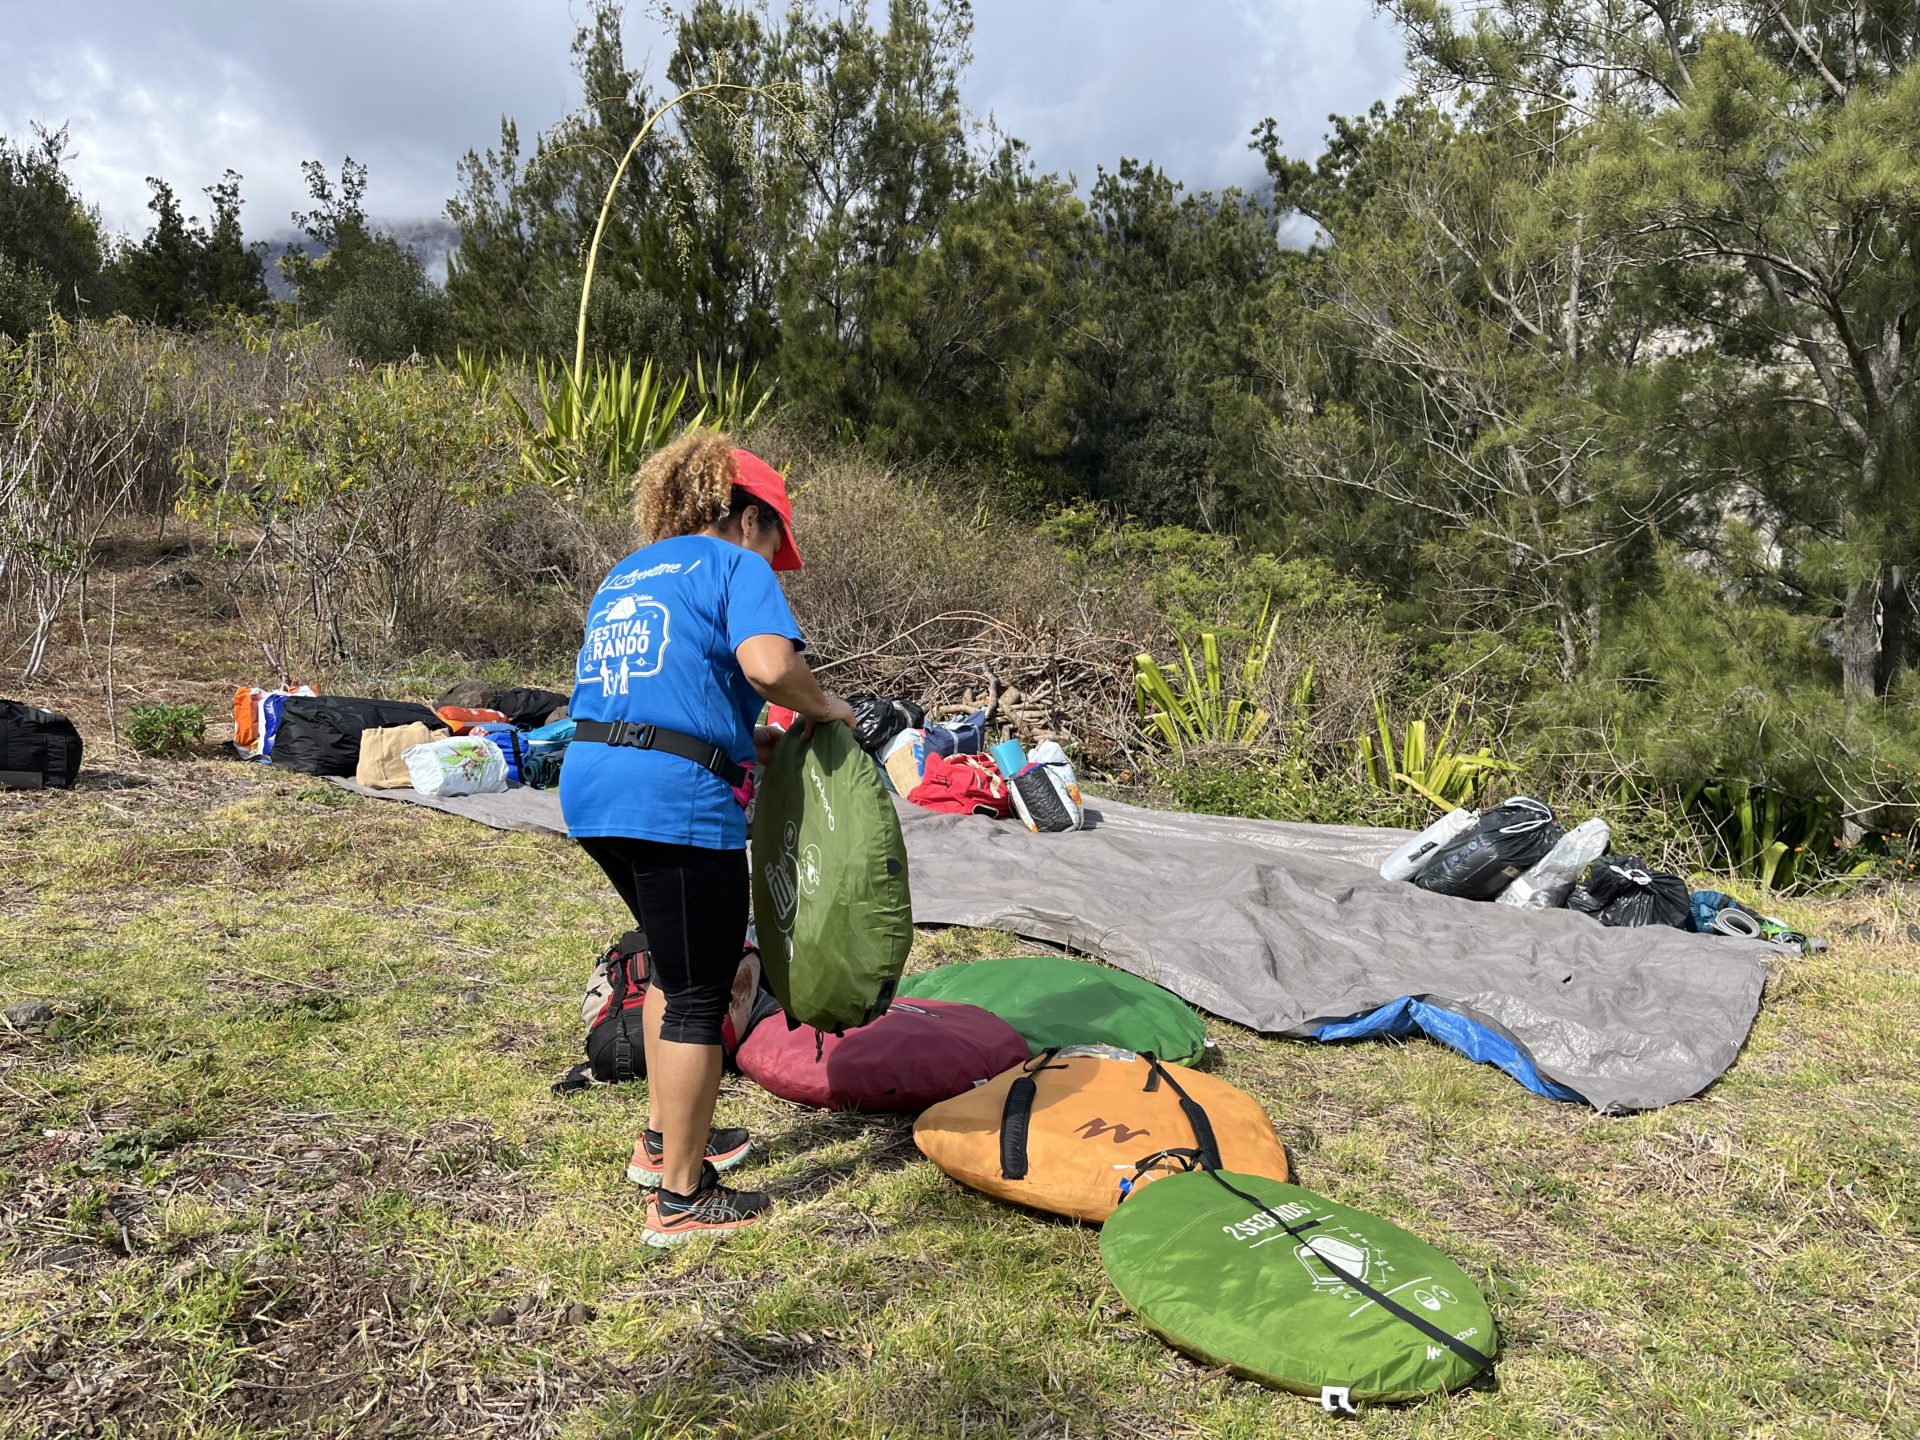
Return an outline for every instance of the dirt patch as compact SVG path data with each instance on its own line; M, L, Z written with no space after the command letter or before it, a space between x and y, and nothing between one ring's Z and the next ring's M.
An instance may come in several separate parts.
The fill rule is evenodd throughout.
M212 1255L188 1257L168 1281L175 1299L204 1318L198 1333L135 1334L108 1347L93 1343L78 1316L58 1316L37 1339L0 1362L0 1430L60 1438L158 1430L189 1406L203 1422L243 1433L312 1436L456 1436L483 1432L535 1439L557 1433L563 1414L619 1383L640 1380L569 1363L561 1333L592 1318L590 1310L559 1297L528 1295L511 1304L505 1322L473 1326L448 1309L449 1298L418 1272L384 1263L378 1255L304 1248L298 1255L253 1259ZM520 1347L539 1351L538 1362L503 1367L491 1362ZM190 1378L220 1384L219 1398L207 1405Z
M592 1321L589 1307L540 1283L525 1286L477 1320L471 1295L447 1286L403 1246L384 1245L366 1223L370 1206L393 1193L467 1223L504 1228L526 1226L546 1207L508 1145L483 1121L440 1122L418 1137L346 1127L335 1116L277 1112L207 1139L172 1133L124 1115L100 1115L95 1126L16 1137L17 1181L0 1200L0 1248L53 1299L48 1315L0 1341L0 1434L77 1437L164 1428L168 1416L188 1414L250 1434L432 1436L490 1433L539 1438L556 1433L562 1416L612 1386L641 1380L567 1361L561 1332ZM101 1345L102 1307L110 1270L140 1266L165 1300L128 1334ZM163 1218L175 1200L247 1220L195 1239L165 1234ZM136 1167L165 1171L148 1184ZM515 1348L539 1354L515 1361Z

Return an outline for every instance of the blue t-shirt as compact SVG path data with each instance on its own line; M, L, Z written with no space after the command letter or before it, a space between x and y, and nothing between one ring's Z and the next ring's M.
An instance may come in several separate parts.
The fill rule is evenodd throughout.
M796 623L768 561L745 548L714 537L694 535L664 540L626 557L605 579L592 599L569 712L574 719L656 724L712 743L745 765L754 759L753 726L763 702L740 669L735 650L756 635L777 635L804 646ZM578 741L570 746L561 772L560 799L570 835L619 836L714 849L742 849L747 841L744 813L728 784L698 763L662 752Z

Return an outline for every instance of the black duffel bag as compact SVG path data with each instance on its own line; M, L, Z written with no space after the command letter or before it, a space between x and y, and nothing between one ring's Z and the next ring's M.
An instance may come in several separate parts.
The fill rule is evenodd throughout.
M495 710L505 715L509 723L520 729L533 729L544 725L553 713L570 705L568 696L538 687L505 687L490 682L470 680L458 682L433 702L436 710L449 706Z
M568 707L571 697L533 686L500 690L494 697L489 707L506 714L513 725L522 729L534 729L546 724L554 711Z
M284 704L270 762L276 767L317 776L353 776L357 770L362 733L368 729L400 726L420 721L430 728L444 728L444 724L431 709L418 703L324 696L320 697L289 697Z
M76 728L65 715L18 702L0 700L0 788L32 789L71 788L81 764L83 743Z
M1519 797L1483 814L1474 826L1446 844L1413 880L1414 885L1431 892L1479 900L1490 900L1549 851L1564 834L1547 805L1530 797Z

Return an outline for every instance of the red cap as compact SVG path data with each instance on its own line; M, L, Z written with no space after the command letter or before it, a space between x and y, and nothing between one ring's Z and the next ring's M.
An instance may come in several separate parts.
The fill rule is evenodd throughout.
M770 562L774 571L791 571L801 568L802 560L794 541L791 505L782 476L760 458L743 449L735 449L732 453L735 466L734 483L739 489L768 505L782 521L782 543Z

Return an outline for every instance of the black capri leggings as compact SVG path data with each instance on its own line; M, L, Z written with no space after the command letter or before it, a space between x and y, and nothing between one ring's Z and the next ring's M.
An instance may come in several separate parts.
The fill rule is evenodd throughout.
M648 938L650 984L657 984L667 999L661 1038L684 1043L719 1045L743 949L749 910L749 874L746 850L715 850L620 837L579 837L579 843L604 871Z

